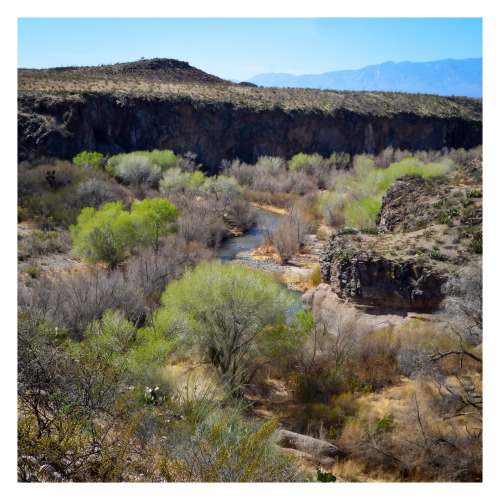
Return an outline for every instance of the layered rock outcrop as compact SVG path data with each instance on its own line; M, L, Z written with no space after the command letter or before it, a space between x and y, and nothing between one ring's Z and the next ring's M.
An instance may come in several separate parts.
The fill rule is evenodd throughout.
M437 309L442 299L441 288L445 278L429 263L419 258L411 258L400 261L392 260L381 255L355 249L354 240L356 231L347 232L343 231L337 234L327 243L319 259L321 270L322 281L330 286L331 290L340 298L360 305L381 308L388 308L429 311Z
M433 181L429 179L425 179L419 176L407 176L395 181L388 189L382 200L382 204L376 219L376 226L380 232L392 232L399 229L403 224L407 224L411 220L414 226L424 226L434 220L433 212L428 209L429 199L429 192L432 192Z

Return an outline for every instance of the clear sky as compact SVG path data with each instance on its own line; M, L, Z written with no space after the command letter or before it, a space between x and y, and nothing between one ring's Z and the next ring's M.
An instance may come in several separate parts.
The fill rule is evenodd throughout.
M424 62L450 58L459 59L482 57L482 21L481 17L459 18L255 18L34 18L20 17L18 21L18 67L41 68L73 65L77 66L127 62L158 57L179 59L207 72L227 79L246 80L260 73L279 72L298 74L318 74L330 71L359 68L388 61Z

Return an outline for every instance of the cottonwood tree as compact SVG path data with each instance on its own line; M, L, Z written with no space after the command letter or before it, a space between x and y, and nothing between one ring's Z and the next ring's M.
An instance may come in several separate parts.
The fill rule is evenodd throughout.
M181 280L169 284L162 297L163 306L180 326L180 333L186 345L191 347L201 358L212 363L220 372L230 380L230 386L234 390L251 377L250 365L261 362L252 368L253 372L265 363L269 362L273 351L276 355L276 347L280 345L279 355L283 356L295 343L301 341L300 335L287 328L283 328L288 310L296 305L297 299L295 295L285 289L271 277L259 271L234 264L225 264L216 261L200 263L193 271L187 272ZM270 344L274 346L271 351Z
M103 166L104 159L103 154L96 152L91 152L83 151L74 157L72 161L76 165L81 166L92 167L96 170Z
M166 235L175 229L174 223L178 216L177 208L166 200L155 198L132 204L132 213L126 211L124 206L121 202L109 203L99 210L89 207L83 209L77 220L77 224L70 227L70 231L73 241L73 252L77 255L83 257L92 262L100 261L106 263L111 271L116 269L117 265L131 255L135 249L148 246L158 249L159 238Z
M102 209L96 210L91 207L84 208L78 217L76 225L70 226L70 232L73 239L73 252L78 256L83 257L92 262L101 261L106 263L111 270L115 269L118 264L130 255L136 243L136 229L129 212L125 211L124 206L121 202L107 203Z
M179 213L174 205L166 200L161 198L148 199L139 202L133 203L131 207L131 214L132 220L136 226L137 236L142 245L148 246L151 245L156 252L159 247L159 238L172 232L175 232L177 228L174 224L178 217Z

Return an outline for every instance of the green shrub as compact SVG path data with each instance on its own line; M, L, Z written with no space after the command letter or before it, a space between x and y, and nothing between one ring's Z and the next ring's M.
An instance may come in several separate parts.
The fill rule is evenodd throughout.
M482 248L483 244L482 235L475 235L474 239L470 245L470 247L474 253L481 254L482 252Z
M155 198L132 204L132 213L127 212L121 202L108 203L98 210L91 207L84 208L78 217L76 225L70 226L70 233L73 240L73 250L75 254L93 262L101 261L107 264L111 270L124 260L137 248L151 245L157 250L159 238L174 230L172 224L177 220L178 212L174 205L163 199Z
M152 163L148 158L141 155L133 154L129 154L121 159L115 171L115 175L128 183L136 184L144 182L152 186L157 184L161 177L162 172L160 167Z
M434 250L428 254L431 259L440 260L441 260L443 256L439 250Z
M136 230L129 212L125 211L124 205L120 202L107 203L102 209L96 210L91 207L84 208L78 217L76 225L70 226L70 231L73 242L73 250L75 255L83 257L92 262L101 261L107 264L112 271L118 264L131 254L136 245Z
M148 163L149 165L158 167L161 173L175 166L177 161L176 155L170 150L160 150L156 149L152 151L134 151L130 153L124 153L113 156L107 161L106 170L113 175L119 175L118 167L123 162L128 162L127 158L131 156L140 157L147 161L142 163L144 164Z
M233 388L242 382L252 380L252 363L280 359L304 340L302 333L286 326L286 312L296 305L296 296L283 288L272 277L259 271L236 264L223 264L218 261L201 263L192 271L186 272L180 281L169 283L162 297L163 306L170 315L169 319L176 321L180 328L180 334L187 348L191 347L196 354L206 361L210 361L223 374L231 377L230 384Z
M335 168L343 170L346 169L351 162L351 155L347 153L341 152L337 152L333 151L329 159Z
M451 208L443 212L438 213L436 216L436 220L441 224L446 224L450 225L452 223L453 217L456 217L460 213L458 209L456 208Z
M318 199L322 213L331 221L338 220L337 207L342 202L344 206L343 213L346 225L366 230L374 230L376 217L380 208L383 195L396 179L409 175L416 175L426 178L440 176L456 167L452 162L447 161L426 164L415 158L407 158L397 163L393 163L387 169L375 168L374 160L364 155L357 155L354 160L354 175L340 175L336 180L333 191L335 195L321 194ZM440 201L434 206L438 209L444 202ZM422 227L426 224L422 220L416 227Z
M137 235L139 243L144 246L151 246L156 250L158 250L159 239L174 231L178 228L174 226L179 214L175 206L164 199L158 198L150 199L148 198L142 201L133 203L131 207L131 216L136 228Z
M474 189L467 193L467 198L481 198L482 196L482 190L476 189Z
M82 166L90 166L97 170L103 165L103 154L95 152L90 152L84 151L75 156L72 161L75 165Z
M375 221L381 206L381 201L373 198L365 198L363 199L353 201L347 204L344 210L345 220L347 226L362 229L362 230L375 228Z
M378 431L382 432L387 431L391 428L393 420L391 416L385 416L377 422L377 431Z
M179 167L174 167L165 172L160 182L160 189L168 196L169 196L175 193L184 193L196 196L207 179L201 171L196 171L191 173L182 171Z
M40 275L40 270L36 267L32 266L34 267L30 267L27 272L31 278L35 279L39 277Z
M185 438L176 446L175 455L167 455L160 463L160 469L168 481L199 482L285 482L304 480L304 476L288 457L275 446L272 437L279 420L274 419L258 426L225 418L219 419L199 425L194 434Z
M320 483L336 482L336 476L335 476L330 472L324 472L322 467L317 466L316 469L316 478L314 478L309 482L322 482Z
M312 174L317 168L321 163L323 159L320 155L316 154L311 155L300 153L291 158L288 162L288 167L290 171L296 172L300 171Z

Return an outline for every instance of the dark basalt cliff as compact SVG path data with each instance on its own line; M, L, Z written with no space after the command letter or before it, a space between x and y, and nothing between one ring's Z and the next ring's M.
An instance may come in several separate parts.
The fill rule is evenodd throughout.
M334 150L354 154L379 152L389 146L407 150L453 148L472 148L482 143L482 123L479 119L465 118L458 113L454 116L424 115L408 112L360 113L341 108L333 111L273 108L265 109L238 106L233 102L214 101L171 95L136 95L92 92L74 93L46 93L42 91L20 92L18 103L19 160L40 156L70 158L84 150L111 154L156 148L173 150L178 155L192 150L208 170L216 171L222 159L236 158L248 162L254 162L262 155L282 156L288 158L300 152L329 156Z
M340 298L356 304L373 307L430 311L436 309L442 300L441 289L444 279L430 264L424 263L421 259L413 258L398 262L376 254L353 250L351 235L341 233L331 239L325 247L320 258L321 275L323 283L330 285L332 291Z

